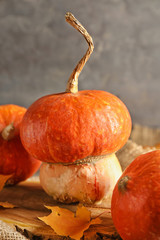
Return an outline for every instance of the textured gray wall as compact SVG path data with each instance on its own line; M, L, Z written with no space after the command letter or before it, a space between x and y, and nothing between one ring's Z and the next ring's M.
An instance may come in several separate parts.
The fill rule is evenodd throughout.
M67 11L71 11L87 29L92 36L94 41L95 47L93 54L79 77L79 89L99 89L108 91L119 96L125 103L129 109L134 122L151 126L156 126L160 127L160 103L159 99L160 93L160 0L154 0L82 0L78 1L72 0L0 0L0 104L14 103L28 107L34 101L38 98L47 94L61 92L65 90L67 81L73 69L82 56L85 52L88 46L83 37L66 22L64 16Z

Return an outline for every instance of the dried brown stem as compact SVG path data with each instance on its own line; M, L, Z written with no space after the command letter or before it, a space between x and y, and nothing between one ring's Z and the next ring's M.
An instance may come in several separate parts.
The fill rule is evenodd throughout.
M118 189L121 193L125 193L125 192L127 189L127 185L130 178L129 176L125 176L121 178L118 182Z
M12 123L8 125L2 130L1 135L3 139L9 141L7 140L11 140L14 136L15 131L15 127L14 127L13 123Z
M68 12L65 16L67 22L71 25L83 35L87 42L89 46L89 47L86 53L79 62L73 71L68 81L66 91L67 92L75 93L78 92L78 79L79 75L81 72L85 64L88 60L92 52L93 52L94 46L92 38L87 31L81 24L72 14Z

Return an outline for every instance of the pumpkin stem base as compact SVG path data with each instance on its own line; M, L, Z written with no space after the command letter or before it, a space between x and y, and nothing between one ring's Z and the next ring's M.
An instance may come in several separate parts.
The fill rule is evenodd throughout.
M126 175L127 176L122 177L118 182L118 190L122 193L126 192L127 188L128 181L130 178L130 177Z
M10 124L3 129L1 133L2 138L7 141L12 139L14 136L15 132L15 128L12 122L11 124Z

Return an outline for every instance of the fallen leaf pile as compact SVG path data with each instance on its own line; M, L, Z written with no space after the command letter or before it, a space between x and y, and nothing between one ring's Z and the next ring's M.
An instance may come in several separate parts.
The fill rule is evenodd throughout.
M83 232L88 229L90 225L96 224L100 224L101 222L100 218L91 219L91 214L89 210L83 206L79 205L75 214L67 209L62 208L55 206L56 207L47 206L45 206L53 212L47 216L38 218L41 220L51 227L58 235L67 236L68 236L76 240L78 240L83 236Z

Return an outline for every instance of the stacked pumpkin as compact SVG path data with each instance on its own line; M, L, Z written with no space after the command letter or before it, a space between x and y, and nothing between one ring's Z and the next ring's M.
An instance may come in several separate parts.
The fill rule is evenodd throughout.
M113 95L104 91L90 90L78 91L78 77L83 67L92 53L94 47L92 39L84 27L80 23L71 13L66 13L66 21L69 23L82 34L88 43L89 47L85 55L80 61L69 78L66 91L62 93L45 96L39 99L30 106L24 116L21 127L21 139L25 148L31 156L40 160L43 162L40 171L40 178L41 184L45 191L56 200L68 203L78 201L88 203L92 203L100 201L105 197L110 201L113 189L122 172L119 162L115 154L126 142L131 132L131 120L130 115L126 107L120 99Z

